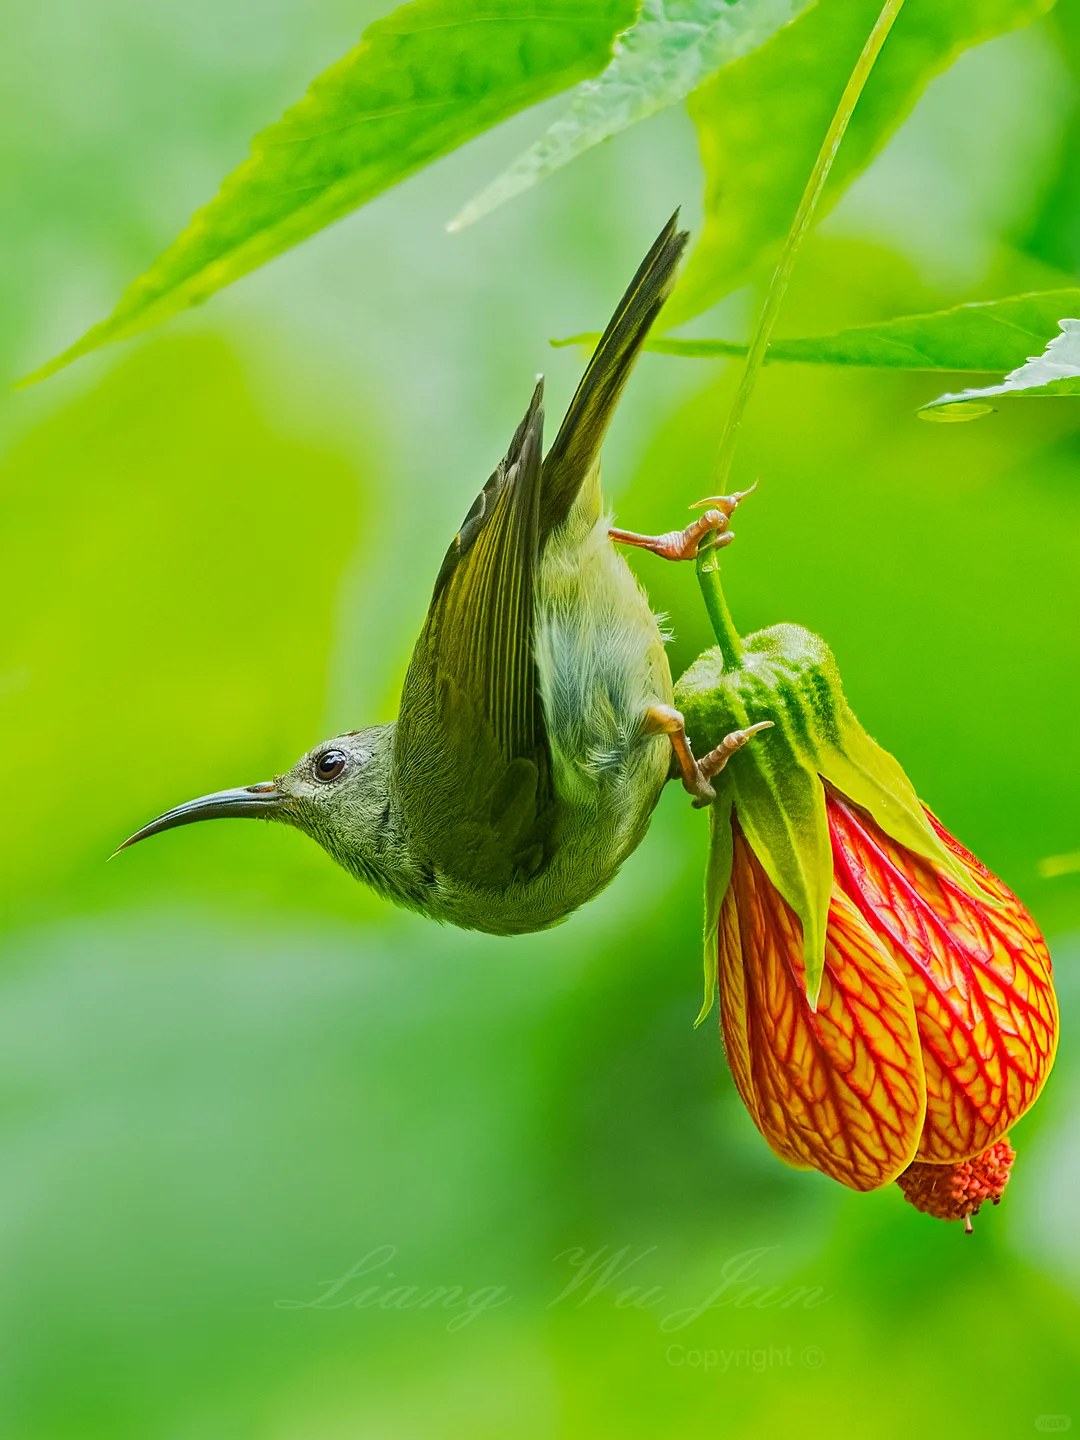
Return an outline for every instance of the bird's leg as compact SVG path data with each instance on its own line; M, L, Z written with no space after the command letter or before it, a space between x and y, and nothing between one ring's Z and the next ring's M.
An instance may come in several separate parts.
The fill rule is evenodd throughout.
M715 800L715 790L710 782L712 778L722 770L732 755L740 749L759 731L772 726L772 721L760 722L741 730L733 731L722 739L719 745L698 760L694 757L685 727L684 717L678 710L669 705L657 703L649 706L645 714L645 734L668 734L672 748L674 762L685 789L694 797L693 802L695 808L702 808Z
M695 799L695 803L706 804L715 798L715 791L693 755L682 714L672 706L656 702L646 708L644 723L644 732L651 735L668 734L673 754L672 773L679 773L684 787Z
M616 528L609 529L609 537L616 543L638 546L670 561L696 560L703 539L711 533L715 536L713 544L718 547L730 543L734 536L726 531L729 517L718 510L710 510L680 531L673 531L657 536L648 536Z
M727 530L731 514L750 490L729 496L711 497L707 503L712 507L682 530L669 532L658 536L649 536L614 528L609 529L609 536L615 542L644 548L661 557L672 561L695 560L703 544L710 548L719 548L730 543L734 536Z

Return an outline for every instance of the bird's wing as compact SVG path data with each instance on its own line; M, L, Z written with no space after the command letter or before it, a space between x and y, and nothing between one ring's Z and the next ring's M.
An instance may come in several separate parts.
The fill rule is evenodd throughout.
M482 490L445 557L404 685L394 749L394 790L408 842L417 858L461 883L500 888L538 873L551 853L557 809L533 647L533 592L539 558L548 534L565 519L595 463L612 414L651 325L669 293L686 240L672 217L640 266L595 351L548 456L542 461L542 383L538 387L505 457Z
M446 555L405 682L394 750L395 787L411 849L426 862L463 883L501 887L536 873L547 858L554 811L549 755L533 651L533 591L537 564L543 418L541 382L506 455L477 498Z

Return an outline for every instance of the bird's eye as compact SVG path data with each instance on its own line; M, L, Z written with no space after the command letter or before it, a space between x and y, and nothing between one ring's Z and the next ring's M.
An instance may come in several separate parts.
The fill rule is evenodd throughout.
M314 763L314 774L317 779L327 783L336 780L345 770L347 763L347 756L342 750L330 749L318 756Z

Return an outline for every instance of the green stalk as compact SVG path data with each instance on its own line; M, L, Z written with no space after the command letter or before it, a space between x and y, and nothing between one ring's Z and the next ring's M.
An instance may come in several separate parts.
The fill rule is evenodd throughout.
M812 224L823 190L852 114L881 49L905 0L886 0L848 80L805 187L773 276L747 355L738 389L728 414L719 449L712 484L713 493L720 494L726 490L743 419L759 375L799 249ZM741 662L741 647L721 591L715 549L704 549L698 559L698 579L727 667L730 652L736 666Z
M745 411L754 389L799 249L811 225L836 155L858 100L883 45L905 0L886 0L850 76L817 157L803 193L777 265L749 349L739 387L727 419L717 459L713 485L714 494L725 491Z
M704 600L723 660L723 669L727 671L741 668L743 655L742 643L727 604L720 581L719 550L714 546L707 546L700 550L697 561L697 576Z

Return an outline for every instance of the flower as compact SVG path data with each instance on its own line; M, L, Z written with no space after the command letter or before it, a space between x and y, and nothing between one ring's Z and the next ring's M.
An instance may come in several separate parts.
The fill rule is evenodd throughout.
M774 724L717 777L707 895L705 1008L718 989L723 1040L734 1080L751 1117L774 1151L794 1167L815 1168L857 1190L872 1190L899 1179L908 1199L931 1214L967 1220L986 1197L1000 1198L1013 1154L1002 1137L1036 1099L1052 1066L1058 1017L1046 944L1023 904L922 806L901 766L866 734L846 703L834 659L821 639L796 626L778 626L738 642L720 626L721 648L703 655L680 681L676 697L693 738L711 746L727 731L764 719Z
M898 1177L914 1161L948 1166L986 1152L1033 1103L1049 1071L1057 1029L1047 948L1024 907L929 815L936 834L1000 903L979 900L953 875L898 845L867 815L829 787L824 788L833 864L824 971L816 1008L808 1003L799 919L772 882L732 815L735 864L719 919L717 951L721 1018L727 1054L742 1100L774 1150L793 1165L812 1165L855 1189L873 1189Z

